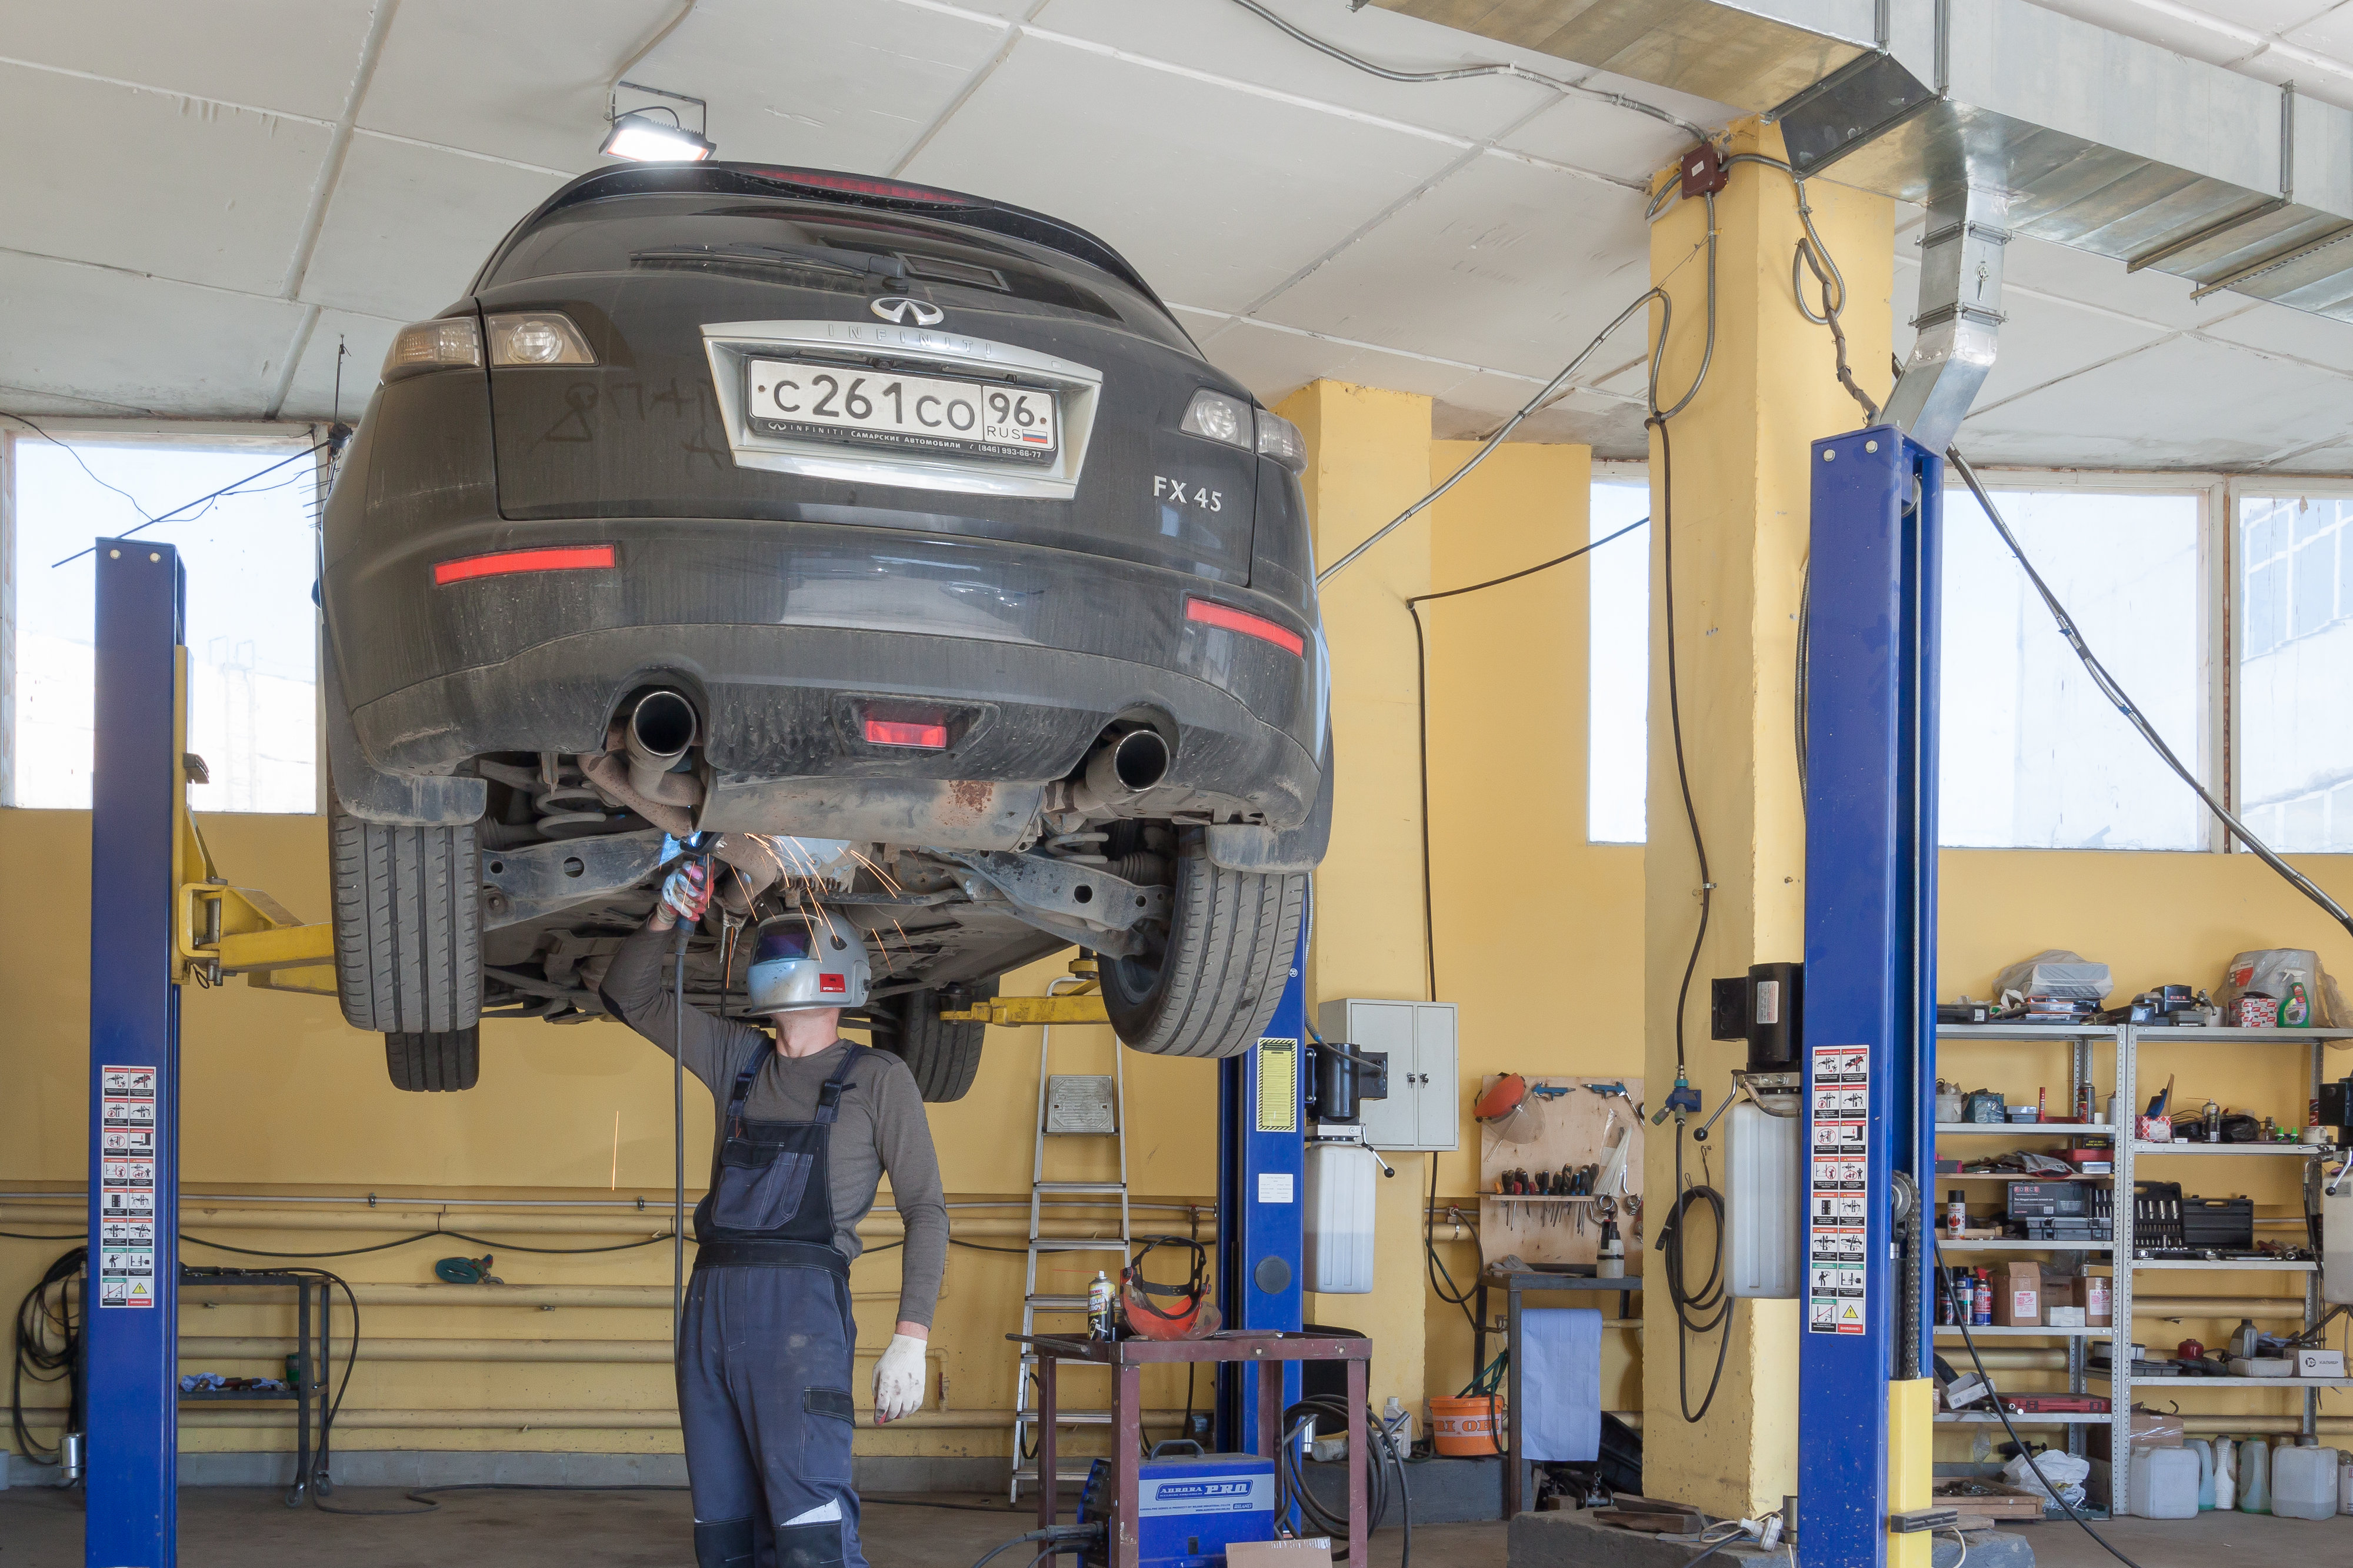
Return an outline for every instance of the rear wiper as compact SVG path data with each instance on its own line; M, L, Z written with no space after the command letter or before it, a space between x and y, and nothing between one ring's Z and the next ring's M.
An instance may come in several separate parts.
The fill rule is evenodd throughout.
M906 269L900 258L856 250L739 242L723 244L670 246L638 251L631 256L634 263L712 261L766 266L800 270L818 270L849 277L876 276L903 280Z

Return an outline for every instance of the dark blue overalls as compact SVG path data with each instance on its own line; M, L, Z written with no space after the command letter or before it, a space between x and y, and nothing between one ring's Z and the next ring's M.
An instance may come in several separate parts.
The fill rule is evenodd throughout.
M844 1061L822 1086L814 1121L747 1121L744 1103L767 1052L757 1053L733 1081L708 1193L694 1213L697 1262L684 1307L676 1370L695 1521L698 1568L866 1568L858 1533L858 1500L851 1485L853 1324L846 1258L834 1245L828 1146L841 1095L865 1047L850 1042Z

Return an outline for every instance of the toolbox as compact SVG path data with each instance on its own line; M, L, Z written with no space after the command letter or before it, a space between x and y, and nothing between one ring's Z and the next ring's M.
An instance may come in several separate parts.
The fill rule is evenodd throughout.
M2179 1183L2137 1181L2134 1184L2134 1238L2138 1247L2154 1249L2182 1249L2188 1245L2183 1238L2182 1195Z
M2192 1195L2181 1199L2179 1207L2181 1240L2179 1244L2189 1248L2252 1251L2254 1246L2253 1205L2251 1197L2209 1198Z

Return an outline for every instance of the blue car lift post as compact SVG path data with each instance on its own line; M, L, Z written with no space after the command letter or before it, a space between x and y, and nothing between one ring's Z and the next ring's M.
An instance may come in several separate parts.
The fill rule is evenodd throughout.
M263 892L230 886L216 866L186 807L185 574L173 547L139 539L96 540L95 700L91 826L89 1237L81 1366L87 1447L85 1559L90 1568L169 1568L175 1561L176 1518L180 975L192 972L210 984L241 973L257 988L334 994L331 927L301 924ZM290 1503L309 1479L298 1474Z
M1799 1360L1798 1558L1802 1568L1882 1568L1892 1539L1907 1542L1898 1557L1926 1564L1926 1537L1890 1534L1892 1515L1928 1508L1932 1277L1923 1200L1932 1185L1936 929L1937 711L1942 458L1886 425L1817 441L1812 447L1810 624L1806 696L1807 745L1803 1146L1806 1152L1805 1298ZM1909 1256L1897 1244L1895 1202L1907 1184L1912 1199Z
M177 1394L178 990L173 927L175 795L182 787L179 660L185 581L174 550L138 540L97 541L95 729L91 824L89 1243L83 1337L87 1433L85 1560L93 1568L169 1568L175 1562Z
M1296 1331L1303 1326L1304 1097L1307 1039L1303 972L1308 937L1303 928L1280 1000L1258 1047L1219 1064L1217 1296L1227 1330ZM1256 1363L1221 1363L1218 1370L1213 1442L1221 1451L1254 1451L1259 1378L1267 1371ZM1296 1362L1279 1364L1285 1409L1301 1396L1301 1370Z

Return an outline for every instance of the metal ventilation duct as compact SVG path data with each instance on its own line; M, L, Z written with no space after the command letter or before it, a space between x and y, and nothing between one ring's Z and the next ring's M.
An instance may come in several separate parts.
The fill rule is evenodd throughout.
M2353 321L2353 112L2015 0L1375 0L1389 9L1778 118L1798 171L1927 205L1974 187L2006 197L2007 229L2194 280L2198 296L2223 289Z

